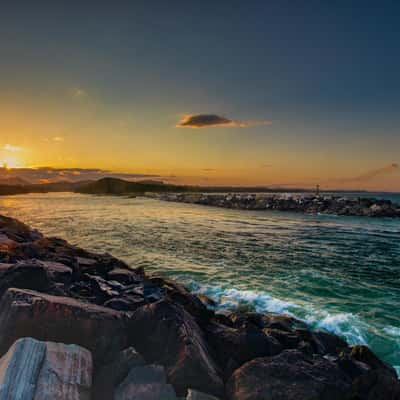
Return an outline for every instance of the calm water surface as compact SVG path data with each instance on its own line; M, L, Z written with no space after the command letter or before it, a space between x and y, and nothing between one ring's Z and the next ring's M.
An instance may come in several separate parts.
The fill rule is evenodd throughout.
M400 220L305 215L270 211L253 212L212 208L187 204L171 203L142 198L98 197L64 193L0 197L0 213L15 217L39 229L45 234L60 236L77 245L99 252L109 252L135 267L143 266L149 271L159 272L182 280L194 290L206 293L219 302L220 307L249 306L259 311L287 312L307 321L315 327L324 328L343 336L351 343L367 343L382 357L400 370Z

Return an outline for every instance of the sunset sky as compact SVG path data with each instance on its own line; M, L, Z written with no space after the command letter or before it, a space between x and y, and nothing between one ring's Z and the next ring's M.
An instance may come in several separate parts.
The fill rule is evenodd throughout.
M85 176L85 169L98 169L136 175L155 175L172 182L212 185L276 185L313 186L317 183L326 188L352 188L400 191L400 31L399 26L400 2L338 1L173 1L117 1L113 2L17 1L1 5L0 21L0 162L10 167L76 169L75 176Z

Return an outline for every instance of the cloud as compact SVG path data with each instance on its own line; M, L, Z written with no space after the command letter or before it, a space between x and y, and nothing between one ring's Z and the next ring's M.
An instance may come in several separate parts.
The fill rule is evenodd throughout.
M218 169L210 168L204 168L203 171L208 172L216 172L217 170Z
M87 180L94 180L106 177L111 177L129 180L135 180L153 178L160 178L160 175L135 173L118 173L107 170L93 168L63 168L41 167L36 168L15 168L4 169L0 168L0 178L19 178L32 183L34 183L68 181L73 182Z
M247 120L243 121L239 120L234 120L215 114L188 114L183 116L181 120L177 123L176 127L183 128L196 128L219 127L235 127L242 128L257 125L262 125L271 124L271 121L259 121Z
M58 142L64 142L65 138L64 140L64 137L56 136L52 138L53 141Z
M21 147L9 144L5 144L3 147L3 150L10 152L18 152L23 151L23 148Z
M342 183L353 183L351 182L358 183L367 182L377 177L393 173L399 169L399 164L395 163L391 163L379 168L368 171L365 173L354 177L342 178L332 179L331 182Z

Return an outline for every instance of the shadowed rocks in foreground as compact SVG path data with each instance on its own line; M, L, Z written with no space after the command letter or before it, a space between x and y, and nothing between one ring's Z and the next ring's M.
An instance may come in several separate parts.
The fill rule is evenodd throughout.
M148 277L142 269L134 269L108 254L95 254L71 245L61 239L47 238L18 221L0 215L0 358L0 399L47 400L121 400L125 399L158 400L180 399L197 400L336 400L400 400L400 384L393 368L382 361L367 346L349 346L343 339L324 331L315 331L291 316L238 311L220 314L207 307L213 305L212 300L192 294L182 285L161 277ZM14 394L16 390L25 397Z

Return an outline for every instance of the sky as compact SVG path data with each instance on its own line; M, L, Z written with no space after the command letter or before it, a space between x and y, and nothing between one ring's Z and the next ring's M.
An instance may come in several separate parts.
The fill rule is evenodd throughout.
M400 3L393 1L223 1L55 1L16 1L2 5L0 16L0 162L8 167L41 168L45 179L55 171L76 171L71 175L84 177L93 170L140 176L156 176L170 182L204 185L254 185L303 186L400 191L400 62L398 17L400 13Z

